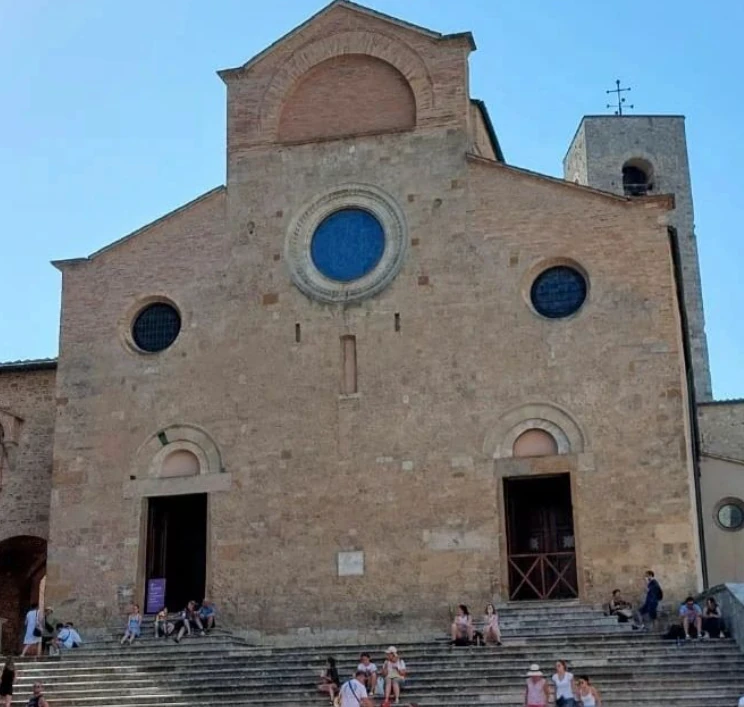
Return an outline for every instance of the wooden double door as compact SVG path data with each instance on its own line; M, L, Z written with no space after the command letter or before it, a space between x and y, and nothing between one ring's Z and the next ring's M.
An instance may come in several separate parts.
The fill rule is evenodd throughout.
M509 600L537 600L574 598L578 596L578 583L570 474L561 474L539 477L514 477L503 480L507 517L507 540L509 591Z

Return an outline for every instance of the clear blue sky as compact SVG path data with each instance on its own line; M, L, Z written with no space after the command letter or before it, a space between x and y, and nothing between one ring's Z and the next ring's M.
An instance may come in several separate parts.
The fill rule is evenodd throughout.
M315 0L0 0L0 335L0 360L54 356L57 351L60 276L48 261L86 255L224 181L224 87L214 71L241 64L325 5ZM703 4L689 0L655 0L643 3L584 0L369 0L370 7L441 32L473 31L479 48L471 57L471 93L485 100L509 163L560 176L562 158L582 114L605 113L606 91L618 77L631 85L636 112L686 114L714 389L718 397L744 397L744 334L740 277L744 254L744 94L742 88L744 4L738 0L716 0Z

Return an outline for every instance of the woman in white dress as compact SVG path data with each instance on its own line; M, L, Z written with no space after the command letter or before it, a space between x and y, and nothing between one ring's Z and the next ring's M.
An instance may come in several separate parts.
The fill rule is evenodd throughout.
M39 656L42 639L42 634L43 618L42 613L37 604L33 604L27 613L25 619L25 634L21 656L26 656L29 650L33 647L35 655Z

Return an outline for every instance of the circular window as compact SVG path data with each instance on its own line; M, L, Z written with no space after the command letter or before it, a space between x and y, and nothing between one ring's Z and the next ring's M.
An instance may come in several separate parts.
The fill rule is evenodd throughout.
M733 531L740 530L744 525L744 505L739 499L726 499L719 504L716 514L716 519L719 526L726 530Z
M367 211L361 209L347 208L335 212L325 218L316 229L311 239L311 258L316 268L325 276L332 280L340 282L349 282L359 279L373 270L379 262L383 254L385 246L385 237L383 229L377 218Z
M151 353L162 351L172 345L178 336L181 328L181 320L180 315L173 305L162 302L158 302L145 307L135 318L132 328L132 338L136 346L143 351Z
M328 303L347 303L372 297L388 286L402 269L407 250L408 240L404 214L393 197L375 186L363 184L351 184L320 194L298 211L290 224L285 243L285 258L292 281L305 294L315 300Z
M565 265L560 265L544 270L534 281L531 288L531 301L536 311L543 316L550 318L561 318L569 316L579 310L585 301L587 293L587 282L583 275L576 269Z

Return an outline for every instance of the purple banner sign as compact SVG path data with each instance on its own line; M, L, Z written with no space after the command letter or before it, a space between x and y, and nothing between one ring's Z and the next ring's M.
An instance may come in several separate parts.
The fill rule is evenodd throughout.
M148 580L147 585L147 593L146 614L155 614L161 610L165 604L165 596L166 578L153 578Z

